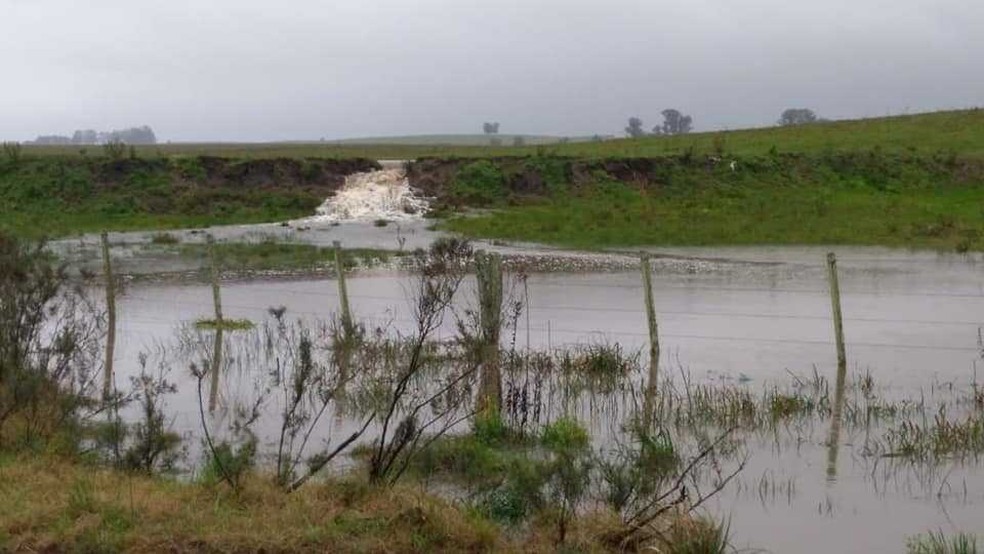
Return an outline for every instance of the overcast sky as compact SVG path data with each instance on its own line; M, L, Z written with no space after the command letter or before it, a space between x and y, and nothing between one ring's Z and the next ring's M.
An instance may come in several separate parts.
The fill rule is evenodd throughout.
M984 0L279 0L0 0L0 140L27 140L39 134L69 134L80 127L102 130L149 124L163 141L259 141L405 134L481 132L482 121L501 121L501 132L570 135L620 133L628 116L637 115L651 128L663 108L674 107L693 116L697 130L769 125L785 107L809 107L827 118L848 118L984 105Z

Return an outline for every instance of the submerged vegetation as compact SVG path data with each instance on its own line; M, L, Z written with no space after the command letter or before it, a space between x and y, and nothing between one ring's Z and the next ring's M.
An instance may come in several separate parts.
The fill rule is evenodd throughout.
M266 238L257 242L218 242L214 244L215 261L225 271L253 271L327 268L333 268L335 261L335 249L300 243L294 243L272 238ZM345 269L361 266L369 267L382 264L398 254L383 250L365 249L344 249L342 262ZM204 265L209 259L208 245L201 243L183 243L173 248L181 258L196 261ZM155 250L158 245L152 244L148 247Z
M937 531L910 538L907 547L908 554L977 554L979 550L976 536L964 533L959 533L949 537L941 531Z
M222 320L210 319L200 319L195 322L195 328L205 330L215 330L219 328L232 331L237 331L253 329L256 325L248 319L231 319L223 318Z

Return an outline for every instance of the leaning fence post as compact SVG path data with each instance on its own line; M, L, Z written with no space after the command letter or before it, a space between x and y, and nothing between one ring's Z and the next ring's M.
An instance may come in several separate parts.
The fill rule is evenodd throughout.
M649 371L649 386L655 390L657 384L660 350L657 321L652 290L652 279L650 258L648 254L643 254L641 257L642 274L648 324L648 330L650 346L649 351L650 364Z
M644 422L647 428L651 425L655 407L655 398L658 382L660 347L658 333L658 327L652 290L652 272L650 257L647 253L642 253L640 257L646 312L648 324L649 346L649 371L647 388L645 392L644 417Z
M208 235L206 239L211 270L211 279L215 317L215 332L213 346L213 355L211 367L211 383L209 401L209 413L214 412L217 402L219 383L219 374L221 369L224 322L222 310L220 286L220 273L216 257L214 236Z
M837 368L834 404L832 410L829 442L827 474L829 479L836 478L836 466L839 444L839 439L846 382L846 358L840 295L836 256L830 251L827 255L827 264L837 357Z
M338 290L341 312L342 325L346 340L350 340L354 335L354 328L350 308L344 271L343 257L340 240L333 241L335 264L338 283Z
M116 329L116 319L115 282L112 271L108 234L103 230L101 237L104 273L106 284L107 330L107 336L104 369L103 398L108 399L112 393L114 378L114 364Z

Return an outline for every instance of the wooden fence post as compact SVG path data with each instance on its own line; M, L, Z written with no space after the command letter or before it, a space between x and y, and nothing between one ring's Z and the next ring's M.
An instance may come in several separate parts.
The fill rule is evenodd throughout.
M499 353L502 322L503 278L500 255L481 251L475 255L477 288L479 304L479 319L481 335L481 352L482 370L479 393L479 410L500 412L502 401L502 387L499 363Z
M343 256L343 252L341 246L341 241L333 241L335 264L338 283L338 290L341 313L342 325L346 341L351 340L354 336L354 327L351 314L344 271Z
M830 435L828 441L827 477L830 481L836 478L841 422L845 394L846 378L846 357L839 285L836 255L830 251L827 255L827 267L833 319L837 358L837 368L834 404L832 408Z
M106 283L107 329L107 335L104 368L103 399L109 399L113 391L114 385L114 365L116 330L116 300L115 281L112 270L108 234L105 230L101 234L104 275Z
M224 321L221 302L220 279L220 272L216 256L214 238L210 233L207 237L208 252L211 268L211 281L215 314L215 332L213 346L213 354L211 368L211 381L209 401L209 413L214 412L217 404L219 384L219 376L222 364L222 352L224 328Z
M640 256L646 313L648 324L649 346L649 370L648 381L645 393L644 412L643 423L647 430L651 427L655 410L656 396L658 385L660 349L658 331L658 326L652 290L652 269L649 255L643 252Z

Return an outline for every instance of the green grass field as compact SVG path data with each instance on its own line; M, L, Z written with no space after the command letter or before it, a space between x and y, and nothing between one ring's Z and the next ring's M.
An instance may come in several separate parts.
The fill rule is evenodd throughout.
M100 147L23 147L16 162L6 150L0 164L0 225L22 235L60 235L102 229L154 229L282 220L310 214L331 188L308 186L307 173L321 163L340 167L356 156L374 159L430 158L437 163L428 175L446 228L469 236L534 241L585 248L649 245L804 244L884 245L949 250L984 250L984 111L977 109L896 117L666 137L514 147L383 144L180 144L135 148L135 170L104 183L99 177L111 165ZM225 174L219 186L204 177L205 155L222 157L231 168L249 168ZM245 186L251 171L267 171L266 181ZM460 217L468 207L492 207L485 215ZM277 172L294 165L289 187Z
M368 160L258 160L243 162L234 159L204 160L194 157L145 158L113 160L103 156L73 157L38 157L28 153L15 160L0 156L0 227L22 236L59 236L105 229L118 231L199 227L223 224L272 222L310 215L344 179L344 174L374 166Z
M984 250L984 187L927 187L888 193L863 186L824 185L775 186L768 184L726 187L711 184L686 191L642 191L626 186L612 185L528 205L507 207L481 216L452 218L444 227L469 236L537 242L587 249L651 245L695 245L829 244L874 245L959 251Z
M681 136L577 142L516 148L505 142L501 147L434 144L379 144L307 143L223 143L203 144L183 143L136 147L140 156L207 155L249 158L296 157L411 159L428 156L449 157L477 157L522 156L539 154L580 157L647 157L679 154L692 149L695 154L712 154L719 151L741 156L764 155L774 148L783 153L810 153L865 150L877 147L889 152L935 153L944 150L970 157L984 158L984 109L972 109L870 119L837 121L796 127L776 127L692 134ZM24 146L26 155L62 155L77 156L82 148L75 146ZM99 155L100 146L87 146L86 155Z

